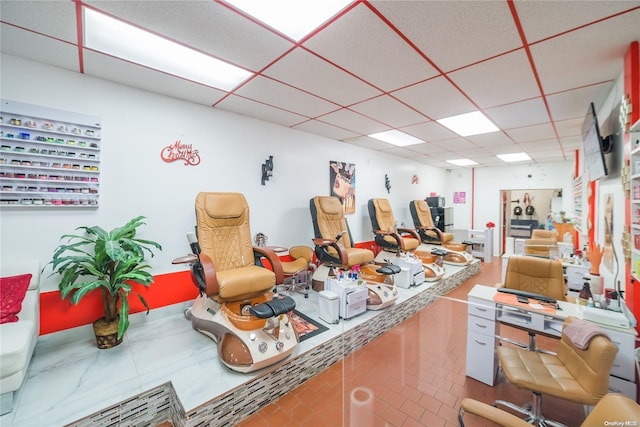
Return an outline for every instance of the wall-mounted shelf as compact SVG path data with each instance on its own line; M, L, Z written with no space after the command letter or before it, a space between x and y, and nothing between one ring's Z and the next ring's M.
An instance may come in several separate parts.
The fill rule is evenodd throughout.
M97 208L99 199L100 171L101 125L97 117L2 99L0 108L0 208L40 208L44 207L67 208Z
M640 277L640 121L638 121L631 126L630 131L631 150L630 155L630 174L629 181L630 195L631 247L631 270L634 277Z

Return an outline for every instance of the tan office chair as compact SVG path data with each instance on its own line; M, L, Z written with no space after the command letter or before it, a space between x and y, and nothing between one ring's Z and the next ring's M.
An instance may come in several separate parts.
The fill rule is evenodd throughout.
M581 427L587 427L613 425L612 422L617 420L623 423L627 421L636 422L640 419L640 405L631 399L619 393L612 393L604 396L595 406L581 425ZM477 415L503 427L530 427L531 424L520 418L510 413L485 403L470 398L466 398L462 400L458 418L460 427L465 427L462 418L465 412Z
M549 258L552 251L555 251L556 256L558 253L558 249L557 232L554 230L551 231L539 229L533 229L530 239L525 239L524 248L525 255L529 255Z
M453 233L444 232L435 227L431 213L430 208L425 200L412 200L409 205L414 225L424 243L440 244L444 245L452 241L454 237Z
M558 301L566 301L565 290L565 283L561 261L529 256L510 256L508 260L504 283L497 284L496 287L500 288L502 287L550 297ZM522 328L528 331L529 342L526 344L510 339L502 337L501 340L531 350L535 350L544 351L536 348L535 333L527 328ZM517 327L514 325L510 324L510 326Z
M566 332L568 326L577 319L568 316L564 324L558 351L555 355L531 351L510 346L498 346L497 351L501 369L511 384L518 388L533 392L533 402L530 407L523 407L501 400L495 400L494 406L502 405L526 416L528 422L543 425L562 425L545 419L541 412L541 398L543 394L585 405L595 405L608 391L610 373L618 348L604 335L597 335L591 338L587 348L583 350L576 346Z
M313 289L322 289L325 278L330 275L333 268L349 269L356 265L362 265L372 262L374 255L372 250L354 247L353 241L348 224L345 217L343 207L338 198L330 196L315 196L310 201L310 210L314 231L314 243L316 256L320 264L313 276Z

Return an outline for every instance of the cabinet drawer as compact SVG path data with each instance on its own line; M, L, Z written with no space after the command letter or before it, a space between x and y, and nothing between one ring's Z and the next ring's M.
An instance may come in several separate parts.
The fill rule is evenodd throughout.
M490 336L496 335L497 331L497 323L492 319L487 319L482 317L474 316L469 315L468 318L467 332L475 332Z
M473 297L470 296L468 299L468 315L476 316L492 320L495 319L495 303L486 300Z
M612 330L606 330L607 333L611 339L612 342L619 348L611 370L611 375L627 380L634 381L635 377L634 343L634 335L624 333Z
M466 375L493 387L498 365L497 354L495 351L496 342L496 338L480 333L468 331L467 336L466 363Z

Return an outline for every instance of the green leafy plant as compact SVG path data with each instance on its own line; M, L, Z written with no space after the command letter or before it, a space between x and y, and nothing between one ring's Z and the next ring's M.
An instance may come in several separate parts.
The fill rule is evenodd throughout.
M63 300L68 298L77 305L83 297L92 291L100 288L104 307L104 317L106 322L113 322L118 319L118 339L122 338L129 325L129 303L128 298L132 289L131 282L139 283L147 287L154 281L153 277L147 270L151 268L145 261L145 253L154 256L153 249L163 250L161 245L153 241L136 238L137 228L144 224L145 216L138 216L122 226L108 232L97 226L81 226L75 230L84 230L84 235L74 234L65 234L60 238L67 241L55 249L53 259L46 265L51 265L52 275L58 273L61 278L59 286ZM142 303L149 313L149 307L142 295L136 294Z

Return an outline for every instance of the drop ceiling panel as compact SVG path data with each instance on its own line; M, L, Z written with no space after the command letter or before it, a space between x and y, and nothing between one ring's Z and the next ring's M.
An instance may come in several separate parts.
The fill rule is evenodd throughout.
M22 28L29 29L35 32L60 40L73 43L77 43L77 27L75 9L75 3L71 1L2 1L0 4L0 18L5 23L9 23Z
M377 150L392 148L394 146L388 143L366 136L357 136L359 137L347 138L343 140L346 144L347 143L370 149Z
M610 16L640 5L640 1L630 1L592 0L587 2L581 1L557 1L547 2L544 8L540 8L535 2L515 2L514 4L528 42L533 43L540 40L596 21L605 16Z
M543 123L545 124L508 129L507 128L506 132L514 142L525 142L536 141L553 138L555 137L555 133L553 127L550 123Z
M631 41L640 39L640 9L615 19L607 20L563 35L532 46L531 50L545 93L553 93L572 87L578 87L613 80L621 73L623 65L623 57Z
M557 121L568 120L574 119L577 125L579 117L583 119L587 111L590 102L594 102L597 111L602 105L602 103L613 84L608 82L601 84L582 88L565 92L563 92L548 96L547 99L553 119ZM580 128L576 126L576 131L580 132Z
M491 2L411 1L401 2L401 7L395 1L375 1L371 3L391 20L393 24L416 44L419 49L445 72L521 47L516 27L510 14L507 2Z
M430 118L435 120L476 110L475 106L470 102L468 98L446 78L442 76L393 92L393 96L412 106Z
M449 150L445 148L435 144L427 142L427 143L410 146L410 149L415 152L428 155L438 153L449 152Z
M305 46L332 62L379 88L384 91L391 91L434 76L438 73L417 53L383 22L370 11L367 6L360 4L349 13L330 25L327 31L323 31L310 39Z
M76 45L58 41L32 32L3 24L0 27L0 44L2 52L66 69L73 71L79 71L78 49Z
M261 27L214 1L92 1L90 4L139 26L145 28L196 49L250 70L255 71L262 69L293 46L291 42Z
M340 70L333 65L303 49L297 49L265 70L264 74L276 80L284 82L302 90L315 94L340 105L345 106L380 95L382 93L368 84Z
M460 70L449 74L449 76L461 89L465 93L473 99L478 106L483 109L515 102L524 99L533 98L540 95L530 64L524 51L519 49L518 51L497 57Z
M273 107L237 96L233 95L224 98L220 103L216 104L216 108L227 111L243 115L289 127L306 120L305 117L294 113Z
M316 120L309 120L296 125L292 128L299 130L323 136L337 140L341 140L356 137L357 134L348 130L344 129Z
M539 124L550 121L546 108L542 99L537 98L529 100L486 110L485 113L491 121L500 128L507 129Z
M330 103L310 94L301 91L268 78L259 76L247 82L247 83L237 90L237 94L256 101L281 108L287 111L294 112L309 117L314 117L322 115L339 107L334 104Z
M169 96L190 101L199 104L210 106L224 96L224 92L219 90L181 79L177 79L173 76L113 58L93 51L85 50L85 74L126 85Z
M373 99L356 104L350 107L350 109L383 123L391 127L401 127L413 124L424 122L428 120L425 116L419 113L389 96L381 96Z
M402 131L425 141L439 141L458 138L458 135L436 122L433 121L405 127L401 129Z
M514 142L510 139L507 135L502 132L498 131L484 134L469 136L465 138L480 147L487 147L499 145L508 145Z
M389 126L380 123L370 118L364 116L356 112L345 109L342 109L337 111L327 114L318 119L322 121L351 131L363 135L371 135L369 134L390 130Z

